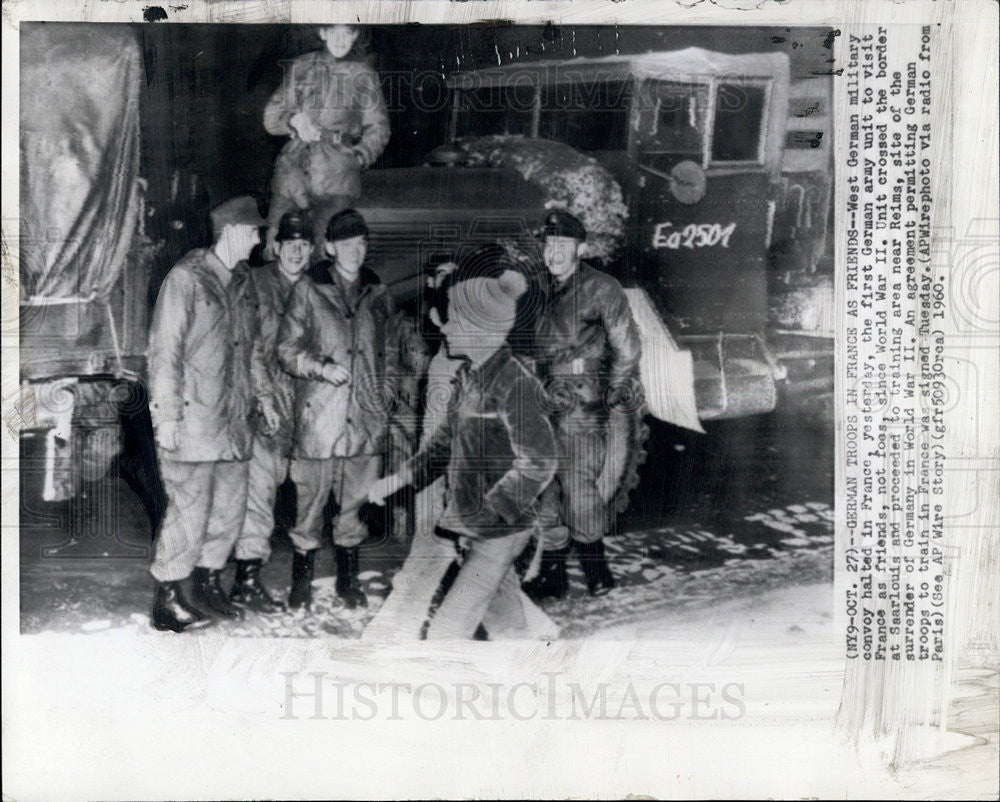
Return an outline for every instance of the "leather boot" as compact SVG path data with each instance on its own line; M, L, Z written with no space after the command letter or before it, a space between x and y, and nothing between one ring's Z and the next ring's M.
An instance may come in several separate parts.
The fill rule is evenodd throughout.
M230 602L227 594L221 586L221 570L214 570L200 566L195 568L193 586L195 603L200 607L218 617L234 620L242 619L242 611Z
M284 604L272 598L260 580L260 570L263 563L262 559L238 560L235 581L229 595L230 601L236 606L248 608L257 612L266 613L278 612L284 610Z
M584 543L576 542L575 546L585 577L588 593L592 596L603 596L616 586L607 561L603 541L599 541L592 543Z
M304 606L308 607L312 600L312 584L314 572L316 549L300 553L296 548L293 552L292 573L292 586L288 600L289 608L296 609Z
M532 580L524 584L521 589L535 602L548 598L562 599L568 591L568 584L566 562L569 551L569 545L559 549L543 551L541 562L538 575Z
M360 588L358 580L359 566L359 547L353 547L334 546L337 575L335 587L337 595L343 599L347 608L352 609L368 606L367 598Z
M171 631L179 633L189 629L193 630L205 627L212 623L212 618L203 614L190 604L186 598L180 581L162 583L158 585L151 617L151 626L158 631Z

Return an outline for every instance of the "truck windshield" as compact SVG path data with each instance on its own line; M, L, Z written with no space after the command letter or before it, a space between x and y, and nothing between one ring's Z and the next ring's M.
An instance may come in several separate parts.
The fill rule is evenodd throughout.
M630 86L628 82L620 80L596 82L570 82L542 86L538 133L539 137L562 142L582 151L610 151L625 150L627 146L630 97Z
M757 165L762 163L768 96L768 79L718 78L711 76L685 81L650 79L636 87L627 79L597 80L564 76L564 80L538 85L527 75L502 85L463 89L455 92L455 137L476 137L496 135L518 135L559 141L583 152L628 150L630 111L636 91L636 140L639 160L651 168L664 171L680 160L694 160L705 168L732 165Z
M667 170L679 160L689 159L702 163L706 143L711 87L706 83L653 80L643 85L637 136L641 161L654 169Z
M640 161L653 169L666 170L680 160L691 159L705 167L752 163L759 164L762 160L765 109L767 104L767 86L765 82L735 81L718 81L707 79L703 82L681 82L654 80L643 85L638 114L637 140Z
M582 151L622 151L627 148L629 111L631 91L627 80L603 81L574 80L568 75L566 81L541 86L525 83L460 90L456 94L455 137L470 137L496 135L522 135L559 141ZM538 105L536 127L536 101Z
M456 137L472 137L498 135L531 135L535 94L535 85L516 84L503 86L491 86L457 92L455 101L457 105L455 132Z

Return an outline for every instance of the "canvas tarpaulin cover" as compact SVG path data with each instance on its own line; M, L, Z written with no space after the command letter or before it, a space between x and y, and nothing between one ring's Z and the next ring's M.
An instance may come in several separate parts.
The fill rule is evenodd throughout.
M20 34L20 219L19 223L20 349L22 381L29 381L39 427L46 428L44 500L63 501L76 493L81 479L101 476L120 449L121 435L114 408L103 403L99 416L88 400L110 398L106 384L82 384L76 377L110 372L127 376L122 351L138 349L129 333L142 318L129 311L146 300L130 298L123 277L140 212L139 166L140 140L139 91L144 69L135 33L126 26L25 23Z
M123 26L25 24L21 31L20 112L20 304L30 306L106 301L121 272L133 237L137 217L140 120L139 115L139 90L143 67L138 43L132 30Z

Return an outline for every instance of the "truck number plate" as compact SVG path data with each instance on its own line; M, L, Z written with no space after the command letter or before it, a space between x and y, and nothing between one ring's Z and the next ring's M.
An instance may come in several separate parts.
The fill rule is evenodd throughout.
M653 237L653 248L661 248L678 249L682 247L690 249L708 247L719 245L724 248L728 248L730 239L736 228L735 222L724 226L720 223L706 224L688 224L681 229L675 229L673 223L665 222L656 226Z

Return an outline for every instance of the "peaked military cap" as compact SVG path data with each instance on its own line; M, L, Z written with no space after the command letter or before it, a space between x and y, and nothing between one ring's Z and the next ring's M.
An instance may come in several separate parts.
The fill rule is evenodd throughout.
M277 233L275 237L277 241L300 239L311 241L313 236L311 221L307 213L300 211L291 211L286 213L281 217Z
M555 209L547 213L544 219L543 230L543 236L570 237L582 242L586 240L586 230L579 219L565 210Z

